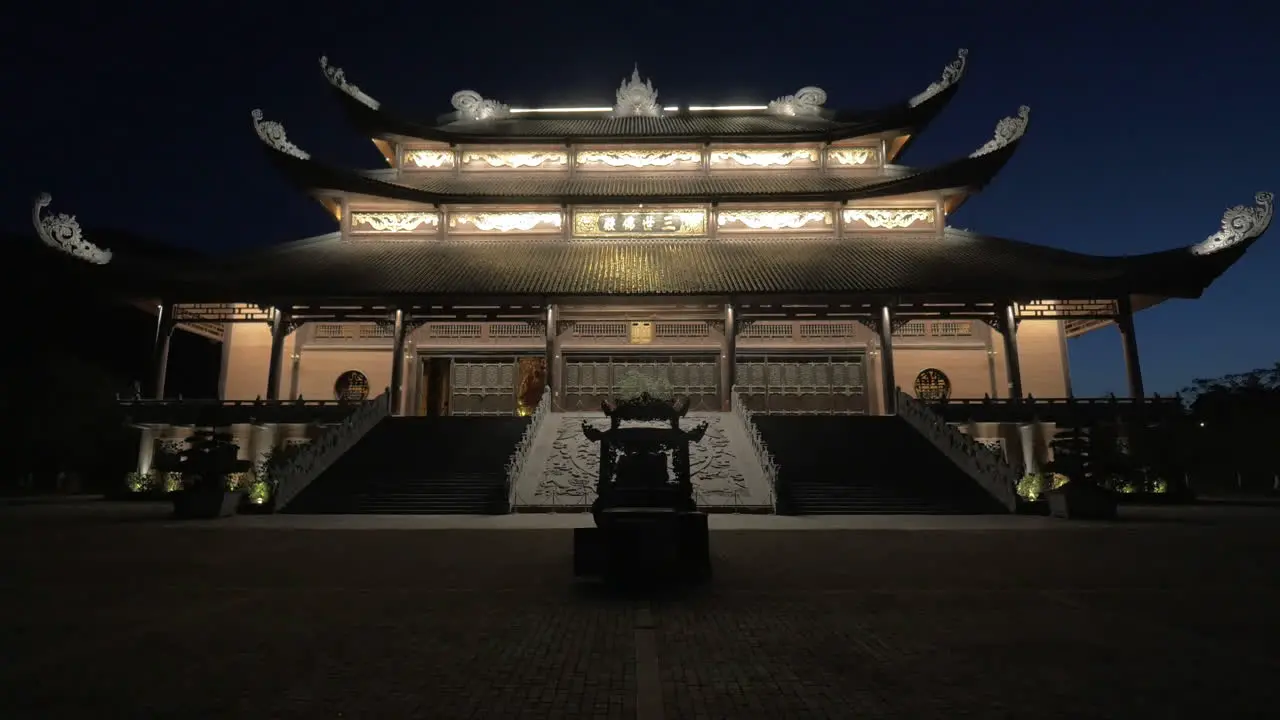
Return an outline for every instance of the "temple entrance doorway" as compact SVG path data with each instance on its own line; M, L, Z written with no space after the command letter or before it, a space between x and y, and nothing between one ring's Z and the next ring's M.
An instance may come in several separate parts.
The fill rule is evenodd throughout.
M688 396L693 411L719 411L721 407L718 357L713 354L695 353L618 353L604 354L574 353L565 355L563 390L560 397L560 408L564 411L598 411L603 400L634 394L636 387L662 387L675 396Z
M540 355L516 356L508 355L438 356L422 356L418 409L421 415L429 416L468 415L530 415L541 398L546 379L545 359Z
M735 383L744 402L752 411L774 414L864 414L868 411L866 389L865 356L862 352L837 355L764 354L742 354L737 357Z

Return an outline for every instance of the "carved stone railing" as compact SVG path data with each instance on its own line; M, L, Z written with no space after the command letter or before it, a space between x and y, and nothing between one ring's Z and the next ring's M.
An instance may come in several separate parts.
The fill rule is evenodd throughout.
M743 401L736 386L731 391L731 410L739 420L752 446L753 453L769 489L769 503L776 514L777 508L777 488L778 466L769 452L754 421L752 412Z
M361 404L340 423L329 428L297 452L275 476L276 483L272 495L272 506L274 510L280 510L334 462L353 446L390 413L391 394L389 389L376 397Z
M551 394L550 389L545 389L540 400L531 415L531 419L507 464L507 512L513 512L516 501L516 489L530 452L535 443L538 432L543 421L550 412L551 400Z
M334 423L342 421L361 404L355 401L317 400L270 400L162 399L118 398L117 402L130 423L140 425L187 425L217 427L248 423L259 424L281 423L286 424Z
M1007 462L1003 456L949 424L926 404L897 388L897 414L925 437L1007 509L1011 512L1016 511L1017 497L1016 489L1021 473Z
M951 398L941 403L931 403L930 408L949 422L1041 422L1070 423L1076 421L1111 420L1133 416L1140 412L1150 419L1178 415L1184 410L1182 400L1177 396L1161 396L1157 394L1139 400L1113 396L1095 397L1039 398L1029 395L1019 400L1008 398Z

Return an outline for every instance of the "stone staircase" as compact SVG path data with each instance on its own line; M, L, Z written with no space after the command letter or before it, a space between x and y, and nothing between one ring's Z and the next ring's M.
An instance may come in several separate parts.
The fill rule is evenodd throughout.
M391 417L384 419L287 505L282 512L302 514L335 513L372 514L498 514L507 512L506 465L529 420L521 417Z
M753 418L778 466L778 513L798 515L839 514L958 514L1003 513L1007 511L947 457L901 418L890 416L779 416L757 415Z
M599 458L598 444L587 441L581 430L581 423L585 420L604 430L610 422L599 412L548 413L540 427L516 486L514 507L517 512L586 512L594 500ZM708 431L701 442L693 446L691 458L692 481L699 507L709 512L772 512L772 491L759 467L742 423L734 413L714 412L691 412L682 420L682 427L689 428L703 421L708 422ZM641 426L645 423L629 423L625 426Z

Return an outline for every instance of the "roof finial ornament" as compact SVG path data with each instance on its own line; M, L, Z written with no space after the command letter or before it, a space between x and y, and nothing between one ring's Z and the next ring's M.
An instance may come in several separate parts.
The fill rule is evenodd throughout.
M821 88L813 86L806 86L798 90L795 94L780 97L770 102L767 107L769 112L777 115L794 116L816 116L820 114L827 99L827 93Z
M624 78L616 94L616 101L612 113L614 117L629 117L633 116L654 117L662 116L662 108L658 102L658 93L654 88L651 80L642 80L636 64L629 80Z
M462 120L477 121L506 118L510 116L510 110L508 106L492 99L485 99L477 92L470 90L460 90L452 95L451 102L457 113L457 117Z
M1196 255L1208 255L1257 238L1267 230L1273 216L1274 204L1274 192L1258 192L1255 196L1255 206L1238 205L1227 210L1223 216L1220 230L1191 248L1191 252Z
M251 113L256 131L261 140L279 152L304 160L311 159L309 154L288 141L285 131L281 123L274 121L264 121L261 109L254 109Z
M81 227L73 215L61 214L41 216L41 211L51 203L53 197L48 193L41 193L36 200L32 212L33 223L40 239L47 245L92 264L105 265L112 259L112 251L98 247L84 238Z
M380 106L379 102L359 89L356 85L347 83L343 69L329 64L326 56L320 56L320 65L327 79L332 85L361 103L374 110L378 110Z
M923 91L908 101L909 107L915 107L932 98L953 85L961 79L964 73L968 51L964 48L960 48L956 59L945 67L940 80L933 82Z
M1020 139L1025 134L1029 121L1030 106L1023 105L1018 109L1018 115L1001 119L997 124L993 138L977 150L970 154L970 159L985 155L1005 147Z

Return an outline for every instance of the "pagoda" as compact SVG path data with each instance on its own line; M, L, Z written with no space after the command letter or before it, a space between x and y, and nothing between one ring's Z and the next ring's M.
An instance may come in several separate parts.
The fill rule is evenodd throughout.
M278 119L253 109L251 123L271 164L333 215L333 232L265 249L201 259L133 255L98 247L68 215L45 215L46 195L34 210L40 239L69 255L63 271L159 312L155 371L145 395L163 399L168 336L183 327L224 342L221 400L359 400L385 389L393 415L528 415L546 393L551 411L591 410L617 395L624 378L638 374L664 383L700 411L726 411L736 398L753 413L894 415L902 398L1008 407L1015 425L1024 399L1071 397L1066 340L1114 323L1121 330L1132 398L1145 397L1132 314L1172 298L1196 298L1247 251L1269 224L1274 206L1271 192L1226 212L1217 231L1168 251L1124 257L1093 256L952 228L946 218L985 187L1012 160L1027 133L1031 110L1017 107L965 156L917 166L903 163L915 139L938 119L962 86L969 54L962 49L937 78L900 102L867 112L835 109L822 89L808 86L759 105L703 106L664 103L655 84L635 70L617 88L611 105L524 109L464 88L451 96L452 112L433 119L399 113L350 81L344 71L321 57L320 73L354 131L373 141L387 165L373 170L339 167L309 153Z

